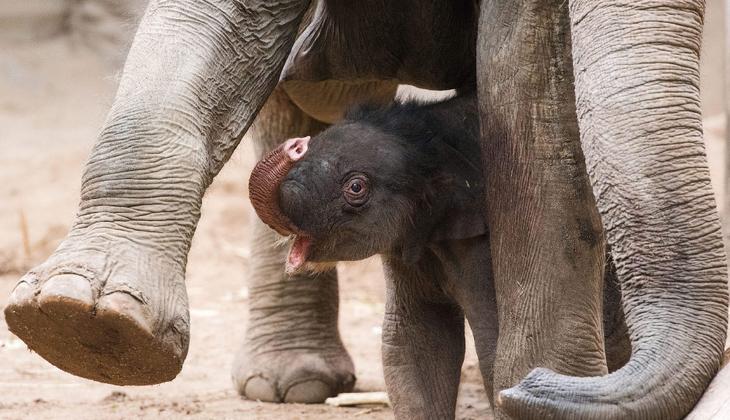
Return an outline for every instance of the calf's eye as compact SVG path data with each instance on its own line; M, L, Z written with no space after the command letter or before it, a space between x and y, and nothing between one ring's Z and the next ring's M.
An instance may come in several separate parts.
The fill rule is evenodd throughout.
M357 175L352 177L346 181L343 190L345 200L352 206L359 206L363 204L367 201L369 191L368 190L368 179L363 175Z
M361 182L359 180L352 182L350 185L350 191L356 194L360 193L361 192L363 188Z

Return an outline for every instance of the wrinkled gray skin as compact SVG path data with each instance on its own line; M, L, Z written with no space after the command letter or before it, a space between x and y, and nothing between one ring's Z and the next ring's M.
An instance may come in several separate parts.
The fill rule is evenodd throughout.
M479 150L479 115L475 94L432 105L395 104L383 109L365 107L349 112L345 119L306 142L306 150L286 174L276 181L281 212L293 223L298 233L289 254L297 252L297 244L307 241L305 261L298 269L304 271L338 260L358 260L382 253L386 273L387 291L386 312L383 327L383 364L387 389L397 418L453 418L464 353L464 317L468 320L472 330L485 386L491 399L495 353L499 331L491 266L489 237L484 221L483 173ZM607 269L604 309L606 351L611 371L620 368L628 359L631 349L621 311L620 296L612 269Z
M330 122L345 105L372 95L383 99L398 81L437 90L477 83L482 127L494 141L482 141L485 164L486 204L500 333L495 360L494 385L498 415L523 417L640 418L679 418L691 409L717 370L726 334L727 304L726 263L702 140L698 62L704 5L701 0L637 1L446 1L324 0L295 43L309 1L155 0L148 7L130 51L117 96L85 170L76 223L56 253L21 279L5 309L6 322L36 353L73 374L116 384L157 383L177 375L188 348L189 324L184 278L186 258L199 214L202 195L269 98L257 124L261 151L279 140L319 130L312 117ZM352 385L352 367L336 331L336 284L334 272L294 289L284 287L284 275L269 234L260 229L254 238L262 262L251 280L251 324L233 375L240 391L249 398L314 402ZM601 317L604 235L614 258L633 350L627 365L607 376Z

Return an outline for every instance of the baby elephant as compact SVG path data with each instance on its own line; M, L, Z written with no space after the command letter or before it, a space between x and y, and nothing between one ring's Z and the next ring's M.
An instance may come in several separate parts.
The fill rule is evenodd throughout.
M483 213L483 187L476 97L470 95L431 105L393 104L384 108L362 106L349 113L344 120L313 138L290 139L257 165L251 177L251 199L261 219L281 234L295 237L287 261L287 270L317 270L341 260L358 260L377 254L382 254L387 278L387 300L382 343L385 378L389 395L398 418L453 418L464 352L464 316L468 319L473 332L487 393L491 396L492 370L497 339L496 304L491 272L489 241Z

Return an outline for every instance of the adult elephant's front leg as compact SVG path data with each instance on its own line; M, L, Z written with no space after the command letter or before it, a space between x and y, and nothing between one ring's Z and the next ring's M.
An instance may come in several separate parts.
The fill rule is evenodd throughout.
M514 385L536 366L548 366L557 371L578 376L599 375L607 372L601 323L604 253L602 228L588 180L581 151L574 101L568 13L563 1L535 1L522 2L485 1L482 6L478 44L478 80L482 134L482 149L486 167L488 217L499 318L499 337L494 373L495 393ZM501 415L500 400L496 397L496 409Z
M184 276L189 247L199 216L203 193L229 156L276 84L308 1L246 2L223 0L151 1L132 45L115 101L85 169L82 181L80 205L72 231L50 258L23 277L14 290L4 314L11 331L25 341L30 348L61 369L83 377L121 385L157 383L173 379L180 370L189 344L189 321Z
M248 282L250 294L249 305L249 323L247 327L246 340L235 361L233 375L239 393L252 400L314 403L351 389L355 381L353 364L341 341L338 329L338 286L336 269L314 275L287 276L283 271L287 248L276 243L281 238L257 218L251 239L252 265ZM257 155L260 159L287 138L314 135L327 126L308 116L295 106L281 88L277 88L259 114L251 131Z
M517 414L549 414L557 418L654 419L681 418L693 407L718 368L726 336L728 308L727 270L720 225L715 205L703 142L699 90L699 57L704 4L703 0L647 1L598 1L572 0L570 4L578 114L586 160L622 290L625 316L632 342L632 357L622 369L600 378L574 378L539 369L506 396Z

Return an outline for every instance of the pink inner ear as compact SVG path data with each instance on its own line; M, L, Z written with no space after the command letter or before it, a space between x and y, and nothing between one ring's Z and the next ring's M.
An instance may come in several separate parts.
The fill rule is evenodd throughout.
M308 149L308 144L310 140L310 135L305 137L297 138L293 138L288 140L283 144L283 148L284 152L288 155L291 160L295 162L302 158Z

